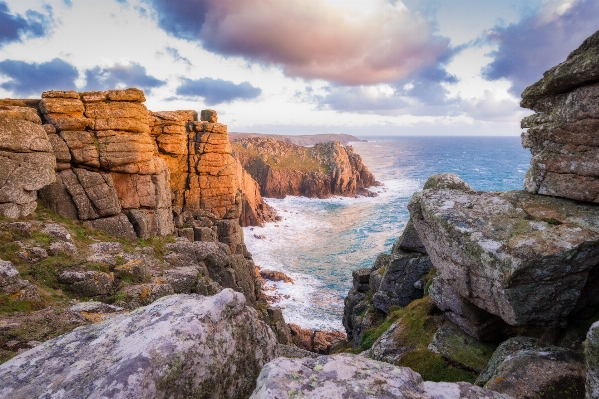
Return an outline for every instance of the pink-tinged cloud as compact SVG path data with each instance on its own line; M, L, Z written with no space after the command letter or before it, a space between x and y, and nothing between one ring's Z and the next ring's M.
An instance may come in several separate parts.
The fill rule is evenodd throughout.
M372 84L397 81L434 64L439 56L447 49L449 41L433 35L430 24L422 19L413 15L398 1L395 6L384 0L362 0L363 9L334 5L321 0L145 0L154 6L160 26L175 36L201 41L206 49L225 55L239 56L262 63L280 65L286 75L311 79L321 79L346 85Z

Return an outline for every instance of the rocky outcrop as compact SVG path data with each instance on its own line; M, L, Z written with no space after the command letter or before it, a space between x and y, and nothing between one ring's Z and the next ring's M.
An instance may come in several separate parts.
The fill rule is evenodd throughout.
M21 279L18 271L11 262L0 260L0 293L9 296L14 300L27 300L40 301L41 299L39 295L37 287L26 280Z
M433 297L441 308L452 308L452 304L444 305L437 298L449 298L455 292L461 305L470 303L514 326L534 325L541 326L563 326L570 314L595 305L598 299L594 294L599 254L599 209L593 206L562 199L528 194L524 192L490 193L469 193L453 190L425 190L415 194L409 205L412 221L440 276L434 283L451 288L440 288L441 295ZM468 318L467 309L460 315ZM472 324L478 324L478 317Z
M160 155L165 161L171 173L170 182L173 199L173 210L178 214L184 212L193 213L204 211L211 213L218 219L239 219L242 226L258 225L275 217L273 212L262 200L256 183L232 156L226 126L218 123L216 112L204 109L202 120L198 121L198 113L193 111L150 112L150 121L151 133L156 142Z
M598 159L599 145L595 132L599 129L599 112L596 105L599 100L599 33L598 31L568 56L567 60L546 72L541 80L527 88L522 95L522 106L534 110L535 114L522 120L522 127L528 129L522 136L523 146L531 149L533 157L525 181L525 189L529 192L562 197L591 202L599 202L599 163Z
M257 381L257 388L250 398L255 399L277 398L284 399L298 397L337 399L352 397L362 398L373 397L384 399L402 398L425 399L456 399L467 398L490 399L510 399L508 396L466 383L447 383L425 382L419 374L407 368L400 367L348 354L322 356L316 359L306 358L298 359L278 358L265 365Z
M507 340L500 345L478 382L486 382L486 388L498 391L517 398L527 399L560 398L584 398L585 392L585 367L581 356L564 348L542 345L539 340L532 338L518 337Z
M150 132L146 107L142 104L145 100L143 92L136 89L84 93L52 91L43 93L39 108L45 121L50 124L47 129L57 162L55 183L44 188L40 193L40 197L47 206L63 216L88 221L89 225L121 237L130 238L172 234L173 230L169 173L165 163L159 156Z
M270 329L258 319L256 311L246 306L243 295L227 289L212 297L189 295L170 296L132 313L118 316L101 323L87 326L37 346L0 366L0 397L36 397L141 398L184 397L248 398L255 386L255 381L263 365L276 356L276 340Z
M325 198L335 195L351 196L362 195L374 195L366 189L377 184L373 176L363 164L359 155L354 152L351 146L344 147L338 142L319 143L310 148L284 142L269 138L249 138L233 141L233 154L241 163L243 167L259 184L263 197L282 198L289 195Z
M54 170L56 163L49 140L40 118L34 109L24 106L0 105L0 215L11 218L17 218L27 216L37 208L37 191L54 181Z

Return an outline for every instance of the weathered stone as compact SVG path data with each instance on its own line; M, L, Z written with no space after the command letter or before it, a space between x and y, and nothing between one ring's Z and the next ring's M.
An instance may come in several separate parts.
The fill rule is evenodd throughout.
M43 233L50 235L50 236L60 240L72 243L72 237L68 230L59 224L53 223L49 223L44 226L41 231Z
M117 237L133 240L137 240L137 236L131 224L126 216L122 214L114 216L83 222L84 226L90 227L107 232L107 233Z
M455 174L451 173L442 173L430 176L425 183L422 190L433 189L438 189L457 190L467 192L469 193L474 191L471 186L466 183Z
M151 277L150 270L150 266L143 257L139 258L128 259L125 263L116 265L113 270L116 276L121 279L127 278L134 282L141 283L146 283L150 281ZM189 294L189 291L185 292Z
M385 362L396 365L403 356L406 353L414 349L413 345L403 342L401 335L404 329L404 325L400 320L389 327L373 344L368 353L368 357L372 359Z
M415 194L408 207L415 226L437 270L445 282L450 285L458 295L478 307L498 316L510 325L529 325L552 326L560 325L573 310L593 303L578 303L583 298L589 275L599 260L599 207L548 197L536 196L521 192L493 193L468 193L452 190L426 190Z
M20 106L0 105L0 120L12 119L19 120L23 120L31 122L35 124L42 124L41 119L35 109L28 107L24 106Z
M373 297L373 303L376 308L386 313L388 313L390 307L395 305L405 307L413 300L420 298L424 295L424 291L415 287L414 283L418 281L421 277L429 272L433 266L428 256L422 256L418 254L400 254L397 258L392 261L386 269L384 273L378 290Z
M210 123L217 123L218 119L217 114L215 110L206 109L201 111L201 121L206 121Z
M180 267L178 268L166 270L163 274L162 278L173 288L174 293L192 293L198 279L198 270L193 267Z
M108 304L102 302L92 301L88 301L86 302L81 302L73 306L69 307L69 311L74 312L101 313L111 313L122 312L126 310L120 307Z
M177 230L178 237L182 237L186 239L191 242L195 241L195 235L194 228L189 227L191 228L181 228Z
M114 282L114 278L112 274L95 271L64 271L58 276L59 281L64 284L68 284L71 290L76 294L81 296L90 297L108 295L112 290Z
M428 347L430 351L441 355L453 365L458 365L462 368L479 373L485 369L496 348L496 345L481 342L465 334L462 330L452 323L443 323L437 331Z
M588 331L586 340L584 344L584 352L586 363L586 399L595 399L599 398L599 322L595 322Z
M73 243L69 242L62 241L58 241L50 244L50 246L48 250L48 254L52 256L56 256L62 253L63 254L71 255L72 256L78 253L77 247Z
M494 351L485 368L479 375L475 383L482 386L489 382L494 375L498 373L498 369L507 358L522 350L533 350L542 345L539 339L531 337L527 337L517 336L509 339L500 344L498 348Z
M76 164L85 165L97 168L100 166L99 151L97 140L92 132L84 131L64 131L59 135L64 141L68 148L72 157L71 161Z
M196 286L196 293L200 295L206 296L210 296L214 295L223 290L222 286L208 277L199 277Z
M195 227L192 229L193 233L193 237L192 241L218 241L218 237L216 232L211 228L207 227Z
M82 169L76 168L72 170L67 170L60 172L60 176L78 210L79 219L83 220L94 219L104 216L110 216L119 213L121 209L111 176L108 174L102 174Z
M420 375L408 368L399 367L349 354L340 354L331 356L322 356L316 359L306 358L296 359L278 358L265 365L258 378L256 389L251 397L253 399L265 399L269 398L290 399L296 397L308 397L314 399L339 399L352 397L361 398L374 397L384 399L406 398L419 399L457 399L466 398L489 399L510 399L507 395L501 394L466 383L444 383L424 382Z
M48 138L51 144L57 163L58 164L70 163L72 159L71 154L69 148L63 138L57 134L48 134ZM43 125L46 126L52 126L50 125ZM58 166L57 164L57 169L59 169Z
M599 144L596 137L599 113L596 106L599 96L599 75L596 71L599 60L599 31L590 37L562 63L546 72L541 80L527 88L523 94L522 106L538 112L522 120L522 128L528 129L522 136L523 146L531 149L533 157L524 184L525 189L530 192L592 202L599 202L599 181L597 171L599 164L597 160Z
M316 353L305 350L292 345L278 344L278 353L280 357L298 359L306 358L310 358L314 359L319 357L320 355Z
M393 245L392 249L392 253L398 253L399 251L416 252L426 254L426 250L410 218L403 231L400 237Z
M139 307L148 305L162 297L174 294L174 291L171 285L163 281L159 283L153 283L133 285L128 285L122 290L126 297L122 304L130 309L135 309Z
M228 289L212 297L202 297L194 295L178 295L162 299L147 307L128 314L120 315L101 323L89 325L47 342L0 365L0 397L29 398L51 395L72 398L84 397L94 399L109 397L114 399L175 397L248 398L255 386L255 381L262 366L276 356L276 339L268 327L258 319L255 310L245 306L244 296ZM39 367L31 368L34 361Z
M362 292L368 292L369 288L370 275L372 270L369 268L361 268L352 272L353 282L353 287L355 291Z
M446 317L471 336L479 340L490 341L501 338L506 325L504 321L499 317L477 307L467 300L459 296L450 284L445 283L441 277L435 277L429 289L429 294L433 303L441 310L445 312Z
M498 364L485 387L517 398L528 399L543 399L547 398L556 399L568 398L577 399L585 399L585 369L582 357L566 349L557 347L538 347L533 349L524 349L507 355L502 363Z
M74 219L78 219L78 209L66 186L63 181L61 173L56 173L55 178L55 182L44 187L38 192L39 198L43 204L54 212L64 217ZM87 201L88 206L92 205ZM71 181L76 182L73 178Z
M285 345L291 345L293 342L290 329L286 323L283 316L281 309L271 307L267 307L262 313L264 321L268 324L275 334L277 338L277 343Z
M354 315L359 312L356 312L356 306L365 298L366 294L357 291L352 288L348 293L344 300L344 312L342 322L347 334L350 339L354 338Z
M105 92L109 101L120 101L137 102L141 103L146 101L143 91L135 88L130 88L123 90L110 90Z
M92 244L88 247L92 252L100 254L117 255L123 253L123 248L121 243L117 242L101 242Z
M7 261L0 260L0 290L3 294L7 295L11 295L16 293L27 286L28 282L25 280L21 280L18 272L11 262Z
M83 104L79 98L63 98L65 97L58 98L54 98L44 97L40 103L40 111L45 114L78 114L82 115L84 111L84 107Z
M54 90L50 91L47 91L43 92L41 96L43 99L48 98L53 98L74 99L80 99L79 95L76 91L72 90L68 91L63 91Z

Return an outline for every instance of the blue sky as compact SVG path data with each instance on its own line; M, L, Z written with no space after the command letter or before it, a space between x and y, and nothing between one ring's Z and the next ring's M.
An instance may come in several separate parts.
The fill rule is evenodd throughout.
M96 90L136 86L146 91L148 109L157 110L214 108L232 131L260 132L290 134L345 133L361 135L422 134L449 135L520 135L519 120L530 112L518 107L521 90L541 77L544 71L564 60L584 39L599 29L599 2L593 0L211 0L0 0L0 97L38 97L43 90L57 89Z

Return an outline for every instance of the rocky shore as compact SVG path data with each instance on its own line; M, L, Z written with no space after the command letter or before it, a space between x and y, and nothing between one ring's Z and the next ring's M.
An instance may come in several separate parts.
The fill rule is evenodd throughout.
M599 212L593 184L598 167L593 135L599 92L599 31L561 63L523 93L523 104L538 112L524 120L523 144L534 152L524 191L497 193L475 192L455 174L433 175L409 203L410 220L389 254L381 254L372 267L354 271L343 320L348 339L286 324L279 309L267 306L259 278L286 279L283 275L257 269L244 244L240 223L266 220L268 208L261 208L256 186L233 157L225 126L217 123L215 111L184 111L152 113L143 106L144 94L135 89L88 93L50 91L39 100L0 100L0 374L0 398L274 398L563 399L599 398L599 266ZM307 193L353 195L375 181L352 151L335 142L302 149L265 139L246 139L246 152L265 146L260 170L275 171L283 162L300 163L307 171L325 176L306 187ZM282 180L270 188L283 196Z

